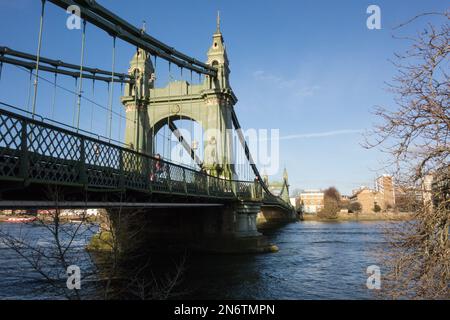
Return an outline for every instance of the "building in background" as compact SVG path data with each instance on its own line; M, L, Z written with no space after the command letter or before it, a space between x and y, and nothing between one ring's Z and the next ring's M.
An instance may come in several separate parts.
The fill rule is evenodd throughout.
M422 196L424 206L428 206L432 207L433 205L433 192L432 194L434 176L431 174L429 174L424 177L422 185L422 191L423 195Z
M350 203L355 202L359 202L361 205L361 209L362 213L373 213L377 207L384 211L395 208L396 199L395 194L395 188L392 176L385 174L375 179L375 188L373 189L364 186L354 190L352 196L350 196Z
M395 190L392 176L390 175L384 174L376 179L375 184L375 191L376 191L382 195L383 201L382 208L385 209L394 208L395 204Z
M323 208L324 204L324 192L321 190L305 190L300 193L300 195L298 199L297 197L298 204L297 202L297 207L301 207L304 213L312 214L316 214Z
M297 209L300 207L297 207L297 200L296 202L297 198L295 197L290 197L289 200L290 200L290 204L295 208Z
M98 216L100 212L99 213L99 209L60 209L59 215L62 217L91 217ZM56 210L54 209L42 209L36 213L40 216L56 215Z
M381 194L375 190L366 187L355 190L353 195L350 198L350 203L359 202L361 205L361 213L374 213L375 206L379 205L382 210L383 208L383 199Z

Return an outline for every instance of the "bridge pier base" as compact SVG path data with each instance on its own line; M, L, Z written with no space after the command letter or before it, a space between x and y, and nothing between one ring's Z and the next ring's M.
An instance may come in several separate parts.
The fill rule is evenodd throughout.
M236 222L236 230L235 232L237 237L243 237L262 236L257 230L257 224L256 226L258 212L260 212L261 204L259 203L246 203L244 202L237 205L235 210Z
M189 250L203 252L226 253L257 253L278 251L277 247L269 244L267 238L257 231L257 215L261 207L261 203L255 202L233 202L220 207L196 208L172 208L143 210L121 209L107 209L109 225L104 225L103 231L113 232L119 248L126 255L134 256L149 251L157 252Z
M276 206L262 206L260 212L258 212L256 220L259 230L268 229L300 220L300 216L293 209L292 212L287 213L285 210Z
M203 248L207 251L223 253L254 253L275 252L279 250L275 245L271 245L268 241L266 237L257 230L257 215L261 207L261 203L257 202L238 202L231 205L224 209L224 216L233 216L232 223L228 228L229 232L221 234L209 234L206 240L203 244Z

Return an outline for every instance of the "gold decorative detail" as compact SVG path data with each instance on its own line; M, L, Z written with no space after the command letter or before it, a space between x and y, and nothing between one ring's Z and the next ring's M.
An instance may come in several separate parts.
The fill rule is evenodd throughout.
M170 109L171 113L174 114L178 114L181 110L181 109L180 105L176 104L178 105L172 105Z

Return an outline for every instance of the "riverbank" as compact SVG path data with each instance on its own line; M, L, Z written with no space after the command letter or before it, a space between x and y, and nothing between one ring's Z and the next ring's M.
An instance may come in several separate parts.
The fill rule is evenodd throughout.
M9 219L15 219L26 218L30 218L30 216L22 215L0 215L0 223L3 222L8 222Z
M29 219L29 222L38 221L48 223L53 223L53 216L38 216L38 217L31 215L20 215L0 215L0 223L5 222L19 222L18 219ZM97 216L91 216L83 218L74 214L73 216L60 216L60 222L78 222L82 221L92 223L100 222L101 218Z
M321 218L316 215L310 214L303 214L303 221L320 221L324 222L343 221L405 221L410 219L412 213L401 213L387 212L385 213L359 214L347 213L339 213L337 218L331 219Z

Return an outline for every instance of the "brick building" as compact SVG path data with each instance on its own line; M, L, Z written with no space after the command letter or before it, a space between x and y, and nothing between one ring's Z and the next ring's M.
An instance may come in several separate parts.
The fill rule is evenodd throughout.
M373 213L375 206L379 206L381 210L384 211L395 207L395 189L393 181L392 176L386 174L379 177L375 180L375 190L367 187L362 187L359 189L353 191L353 195L350 198L350 202L359 202L362 208L361 211L363 213Z
M375 184L375 190L381 194L383 199L383 206L382 204L383 209L393 208L395 205L395 191L392 176L384 174L376 179Z
M350 197L350 202L359 202L361 205L361 213L373 213L376 205L380 206L381 209L383 209L384 203L383 195L375 190L365 187L353 192L355 193Z
M315 214L317 213L323 208L324 204L324 195L323 191L319 190L303 190L305 191L301 192L299 198L297 198L298 203L296 207L302 207L304 213Z

